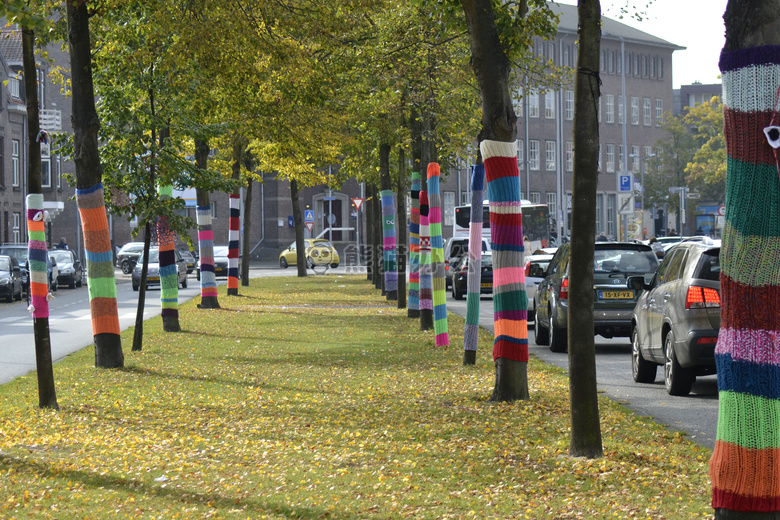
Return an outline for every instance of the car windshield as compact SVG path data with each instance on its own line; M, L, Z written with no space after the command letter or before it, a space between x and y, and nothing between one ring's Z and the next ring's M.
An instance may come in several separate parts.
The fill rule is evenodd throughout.
M28 249L25 247L0 247L0 254L16 257L22 265L25 261L26 262L28 254Z
M317 241L312 241L312 247L332 248L333 247L330 241L326 240L315 240Z
M657 260L652 250L622 249L612 248L614 249L595 249L594 254L595 273L647 274L654 272L657 266Z
M58 264L62 264L73 263L73 259L70 252L63 251L49 251L49 257L54 259Z
M157 249L151 249L149 252L149 263L159 263L159 250ZM138 261L138 265L142 265L143 261L143 255L141 255Z
M720 281L720 270L719 255L720 249L705 251L701 256L695 277L698 278L713 281Z
M227 257L229 248L226 246L214 246L213 251L213 256L216 257Z
M10 260L6 257L2 258L0 258L0 271L9 271L11 270L10 265Z

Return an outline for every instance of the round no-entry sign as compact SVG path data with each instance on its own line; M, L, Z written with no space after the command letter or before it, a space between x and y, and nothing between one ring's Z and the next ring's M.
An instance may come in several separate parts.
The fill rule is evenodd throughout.
M720 205L718 208L718 215L721 216L725 216L725 214L726 210L725 205Z

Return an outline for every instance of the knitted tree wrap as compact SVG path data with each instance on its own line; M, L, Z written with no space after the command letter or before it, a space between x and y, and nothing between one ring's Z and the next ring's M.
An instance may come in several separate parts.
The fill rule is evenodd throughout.
M490 204L491 247L493 256L494 339L493 360L501 357L523 362L528 362L527 308L528 301L525 289L525 277L523 267L523 238L519 175L516 155L517 151L515 142L485 141L479 144L484 161Z
M214 265L213 250L213 237L211 211L210 205L208 206L198 206L196 215L198 226L198 236L200 255L201 293L201 298L217 296L217 289Z
M395 222L396 212L392 190L382 190L380 194L381 199L382 219L383 243L383 265L385 280L385 290L389 292L398 290L398 276L396 258L396 239Z
M478 346L479 315L480 309L481 281L482 232L483 222L484 164L478 164L473 169L471 181L471 188L472 192L469 230L467 294L467 311L464 332L464 350L471 350L476 351Z
M420 288L419 297L420 310L433 310L433 286L431 256L431 246L429 224L429 203L427 191L420 191L420 242L419 246L420 252L419 279Z
M116 284L111 243L102 182L92 187L76 190L76 199L82 224L85 249L93 335L108 333L119 335L120 331L118 315Z
M228 289L238 289L239 284L238 273L239 250L240 212L240 199L239 194L229 194L229 209L230 213L229 220L228 249L228 274L227 285Z
M773 150L762 131L776 116L778 88L780 84L780 46L764 46L721 53L720 66L723 76L723 93L726 143L728 152L725 224L721 252L721 326L715 353L718 377L719 411L716 443L710 463L710 476L713 487L713 508L747 512L780 512L780 322L780 220L776 211L780 206L780 174Z
M45 228L45 214L43 208L43 194L28 194L26 201L27 206L28 246L28 265L32 311L32 318L49 318L49 306L47 297L49 290L47 270L47 265L49 261L46 243Z
M160 295L161 303L161 315L178 318L178 269L175 256L175 237L170 228L165 217L158 217L156 225L157 231L159 262L159 271L161 291ZM158 193L161 200L171 199L173 185L158 186Z
M440 166L436 163L429 163L428 168L429 230L430 234L433 295L432 299L433 309L435 340L436 346L449 346L446 298L446 281L444 267L440 183Z
M413 172L411 178L411 216L409 228L410 238L409 279L408 302L408 309L412 311L419 311L419 269L420 219L420 210L419 199L421 183L419 172Z

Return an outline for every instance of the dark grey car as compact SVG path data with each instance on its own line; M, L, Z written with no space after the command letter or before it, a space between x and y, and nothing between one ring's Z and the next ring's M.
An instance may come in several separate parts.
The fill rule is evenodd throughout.
M159 249L156 247L150 248L149 255L147 278L147 287L154 286L160 286L161 280L159 269ZM177 270L177 284L186 289L188 285L186 263L178 250L174 250L175 259ZM132 288L135 291L139 291L141 282L141 272L143 265L143 255L138 258L136 265L131 272Z
M664 381L667 392L672 395L688 395L696 376L716 373L714 352L720 325L720 267L719 258L720 248L694 242L683 242L669 250L651 282L644 285L640 279L630 279L634 287L642 291L634 311L632 321L632 372L634 380L641 383L654 383L658 364L664 366Z
M658 261L651 247L643 244L624 242L596 242L594 254L594 281L593 292L594 333L607 338L629 336L631 331L632 313L639 293L627 285L627 277L639 275L649 282L658 266ZM569 274L571 245L564 244L559 247L549 265L544 278L537 288L534 305L536 313L534 323L536 344L549 345L552 352L566 352L567 346Z
M0 296L5 297L8 302L12 302L14 299L18 301L22 300L23 287L21 269L19 263L15 257L8 255L0 255Z

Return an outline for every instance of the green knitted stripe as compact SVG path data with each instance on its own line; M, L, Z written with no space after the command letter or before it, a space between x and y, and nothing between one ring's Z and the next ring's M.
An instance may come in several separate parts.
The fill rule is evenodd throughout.
M720 391L719 396L719 411L717 433L717 440L734 444L744 448L755 449L780 448L780 401L757 396L729 391Z
M765 251L780 251L780 237L742 235L727 221L724 228L722 247L722 252L720 256L721 267L724 274L733 280L742 284L757 287L773 285L780 285L780 262L767 262L764 256L758 253Z
M494 310L499 311L526 310L528 307L528 299L527 294L524 290L522 291L498 292L494 292L493 296L494 304Z
M90 300L100 297L105 298L117 298L116 282L115 278L94 278L89 275L88 282Z
M726 219L742 236L780 237L780 183L778 183L778 171L775 165L761 165L744 162L729 157L726 196Z
M45 243L46 241L46 236L45 231L36 231L28 230L29 240L33 240L38 241Z
M467 306L466 325L479 325L479 309L481 293L477 292L468 292L467 295ZM476 308L476 312L469 312L469 310L472 310Z

